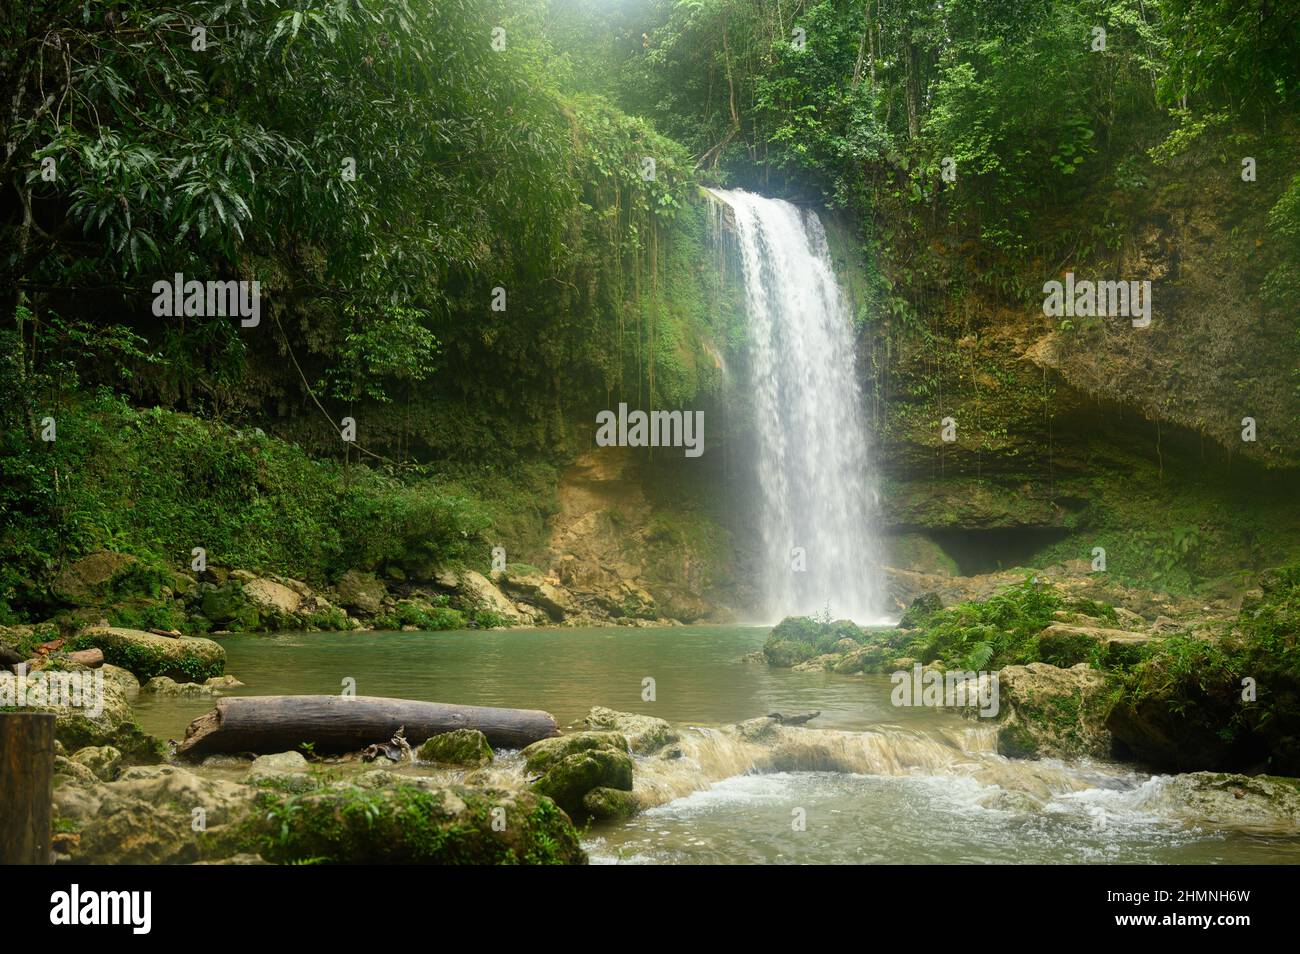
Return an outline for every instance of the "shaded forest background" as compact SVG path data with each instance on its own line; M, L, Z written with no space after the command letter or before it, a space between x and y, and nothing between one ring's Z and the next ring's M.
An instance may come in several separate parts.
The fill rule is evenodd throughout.
M744 317L710 236L713 212L699 186L745 187L822 209L860 325L864 377L880 439L893 531L1044 530L1042 555L1071 556L1077 533L1132 553L1130 575L1184 590L1256 568L1293 549L1300 418L1300 16L1294 3L1211 0L879 0L781 3L762 0L368 0L151 4L36 0L0 9L0 263L4 318L0 339L0 613L42 603L45 577L73 555L108 548L183 563L197 536L226 562L318 579L387 562L486 561L488 541L505 538L526 559L540 550L560 468L588 443L592 411L625 400L642 407L743 407ZM1157 280L1156 333L1148 337L1098 321L1054 322L1041 316L1042 283L1066 271ZM151 286L177 272L199 280L260 280L263 321L153 316ZM662 532L714 550L728 533L716 458L679 496ZM936 422L947 413L964 422L961 447L941 446ZM743 411L717 437L743 446ZM1256 443L1238 438L1245 415L1261 421ZM358 421L357 445L339 439L343 416ZM647 486L680 479L655 465ZM1254 159L1257 179L1242 181L1242 158ZM44 418L55 419L57 440L41 440Z

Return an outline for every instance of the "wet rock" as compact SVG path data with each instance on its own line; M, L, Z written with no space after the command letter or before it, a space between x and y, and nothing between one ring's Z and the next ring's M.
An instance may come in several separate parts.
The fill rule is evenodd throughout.
M1111 753L1112 739L1106 724L1110 699L1107 680L1103 674L1085 664L1063 669L1039 662L1023 666L1007 666L998 673L1000 720L998 734L998 749L1001 754L1012 757L1107 758Z
M679 741L679 735L667 721L654 717L622 712L598 706L592 708L584 721L591 730L619 732L625 739L632 752L639 755L652 754L664 746Z
M585 731L541 740L526 747L522 751L528 772L534 774L546 772L554 765L568 756L596 749L607 748L627 753L629 749L628 740L621 733L610 731Z
M179 767L167 765L126 769L117 781L92 785L63 786L55 790L55 816L79 834L70 859L75 863L112 864L165 864L198 862L207 853L235 853L233 829L253 809L252 789L234 782L205 778Z
M156 676L166 676L180 681L201 680L222 674L225 664L225 651L217 642L203 638L174 638L159 636L143 631L117 627L90 629L76 636L69 644L69 648L80 649L96 647L102 650L108 663L127 669L137 678L147 680Z
M805 672L830 671L844 661L845 657L838 653L826 653L792 666L792 671Z
M748 742L762 742L771 740L775 735L776 729L779 724L775 719L769 716L765 716L744 721L736 725L736 729L739 735Z
M1160 789L1151 797L1164 807L1191 820L1212 824L1216 826L1282 829L1293 832L1300 826L1300 780L1280 777L1196 772L1162 779Z
M600 820L621 820L632 816L640 809L637 797L630 791L602 787L598 787L587 792L582 799L583 809L588 816Z
M589 791L601 787L631 792L633 784L633 763L625 736L612 732L583 732L534 743L523 750L527 773L540 776L532 784L533 790L549 797L572 817L584 817L587 812L582 799Z
M420 761L441 764L477 768L490 764L493 758L493 752L485 736L481 731L470 729L460 729L430 737L419 748L417 757Z
M248 781L254 783L289 773L305 773L309 771L309 764L301 753L294 751L289 751L273 754L260 756L253 760L249 768Z
M202 685L216 692L222 692L245 686L243 682L230 674L208 678Z
M1037 816L1043 809L1043 802L1028 793L1014 790L1006 790L998 788L979 799L979 803L983 808L1016 814Z

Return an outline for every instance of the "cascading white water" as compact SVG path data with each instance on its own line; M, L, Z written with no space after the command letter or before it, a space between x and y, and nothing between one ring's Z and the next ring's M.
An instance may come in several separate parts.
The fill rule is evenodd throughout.
M874 516L877 501L870 446L855 367L853 324L847 297L836 280L822 223L816 214L783 201L738 190L711 190L732 211L747 297L753 397L759 454L756 462L761 493L762 611L767 619L824 613L865 623L882 621L884 608Z

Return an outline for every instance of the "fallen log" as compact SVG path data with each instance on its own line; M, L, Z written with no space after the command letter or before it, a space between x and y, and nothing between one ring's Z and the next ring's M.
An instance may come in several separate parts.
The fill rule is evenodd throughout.
M481 730L493 747L516 749L561 734L552 715L539 710L469 706L380 697L321 695L291 696L240 696L220 699L212 711L192 721L176 750L177 755L198 756L214 753L252 752L266 754L296 749L303 743L311 743L315 752L356 752L375 742L392 738L399 728L405 727L405 738L415 747L432 736L464 728Z

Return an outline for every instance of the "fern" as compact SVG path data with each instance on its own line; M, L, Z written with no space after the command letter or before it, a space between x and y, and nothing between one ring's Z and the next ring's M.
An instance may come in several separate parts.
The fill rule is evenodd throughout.
M990 661L994 654L994 645L988 641L981 641L974 644L962 661L962 668L968 671L981 671Z

